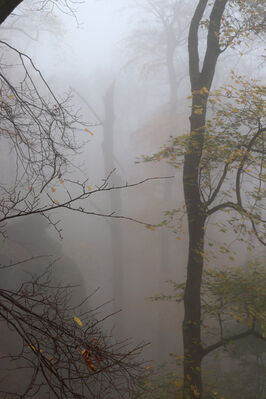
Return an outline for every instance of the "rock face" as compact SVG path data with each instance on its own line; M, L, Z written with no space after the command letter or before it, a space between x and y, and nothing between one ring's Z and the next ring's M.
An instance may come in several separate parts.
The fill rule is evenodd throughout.
M7 227L8 238L0 242L0 263L1 269L0 289L16 291L20 287L23 282L30 281L33 275L36 276L42 274L53 260L58 259L54 264L51 270L51 285L56 286L79 286L71 289L73 293L71 300L71 305L75 305L81 302L85 295L85 290L81 274L77 266L61 252L60 242L53 239L49 233L49 224L45 219L39 216L30 216L9 224ZM31 371L23 368L23 359L10 363L9 354L19 354L23 343L21 339L11 326L8 327L7 322L0 316L0 329L1 333L0 348L0 374L3 378L1 382L1 390L17 393L25 391L25 384L30 381L31 375ZM34 257L31 261L19 263L24 260ZM16 266L6 267L6 266L19 262ZM46 397L40 394L39 399ZM18 396L7 396L11 398Z
M29 280L29 274L36 275L42 273L51 262L55 261L54 265L52 269L53 281L58 284L63 285L79 286L78 290L82 298L83 286L83 280L77 265L62 253L59 240L54 240L49 233L49 223L42 217L36 215L23 218L7 226L7 230L8 238L0 243L1 247L0 256L0 263L6 266L13 263L20 262L25 259L36 258L28 262L22 263L16 266L1 272L0 288L4 283L10 288L14 288L17 284L21 284L21 282Z

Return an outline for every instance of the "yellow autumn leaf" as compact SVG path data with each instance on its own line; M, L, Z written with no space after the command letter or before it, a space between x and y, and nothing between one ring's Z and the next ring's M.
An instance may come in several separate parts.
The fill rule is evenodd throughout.
M58 206L59 205L59 201L55 199L54 200L54 204L55 202Z
M79 326L83 326L83 324L79 317L75 316L74 315L74 320Z
M184 239L180 236L175 237L179 240L180 240Z
M174 384L178 389L181 389L183 385L183 381L181 380L176 380L175 379Z
M152 231L155 231L155 227L151 225L145 225L146 228Z
M14 95L12 94L10 95L9 96L10 99L14 99Z
M54 187L52 187L51 190L53 193L56 191Z
M35 352L37 352L37 350L35 346L31 344L29 345L31 349ZM38 351L41 353L44 351L41 349Z
M207 94L209 93L208 89L204 86L205 87L202 87L201 91Z
M195 397L199 397L200 395L196 386L192 385L190 387L193 392Z
M197 108L199 109L195 109L194 112L195 114L200 115L203 113L203 109L201 108Z
M91 186L87 185L87 190L90 191L91 190Z
M92 132L87 128L85 128L85 131L89 133L93 136L94 136L94 133Z
M60 184L63 184L64 182L64 180L62 179L60 179Z

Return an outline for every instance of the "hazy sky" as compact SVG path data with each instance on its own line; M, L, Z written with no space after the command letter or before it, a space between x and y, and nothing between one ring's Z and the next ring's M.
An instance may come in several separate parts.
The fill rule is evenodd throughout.
M38 51L38 61L47 63L47 52L43 51L43 45L44 46L50 47L50 56L48 68L51 72L60 66L60 71L67 70L73 73L73 78L76 73L90 73L98 68L103 68L108 69L108 65L113 68L120 51L117 42L124 38L128 29L129 19L121 8L122 1L115 1L115 5L104 1L95 1L89 0L80 5L77 9L77 15L78 26L74 18L58 14L58 18L62 23L62 28L63 36L54 37L47 33L42 34L42 44L38 46L42 51Z

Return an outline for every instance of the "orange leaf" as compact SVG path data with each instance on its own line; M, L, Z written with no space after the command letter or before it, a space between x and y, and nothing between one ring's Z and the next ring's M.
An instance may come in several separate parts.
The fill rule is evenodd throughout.
M91 359L91 352L89 350L85 349L83 350L82 350L81 354L85 361L87 366L91 371L95 371L95 367L92 362Z

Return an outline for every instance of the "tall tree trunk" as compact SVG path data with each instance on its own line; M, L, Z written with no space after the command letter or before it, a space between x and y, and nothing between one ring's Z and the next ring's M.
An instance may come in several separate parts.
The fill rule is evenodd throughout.
M187 276L184 300L184 304L185 312L183 324L184 365L184 399L201 398L202 387L201 376L201 358L202 354L201 333L201 300L200 293L202 277L204 244L204 228L206 217L204 207L201 201L199 187L199 167L202 144L202 134L200 129L190 142L191 150L187 152L185 158L183 180L184 191L188 222L189 240L189 247L187 269ZM197 126L203 126L200 118L195 115L191 120L191 131L194 132Z
M192 97L192 112L190 118L190 134L184 161L183 182L185 201L187 213L189 236L189 246L186 283L184 299L184 308L185 312L183 324L184 366L184 382L183 399L202 399L202 380L201 363L203 354L201 336L201 292L202 274L204 263L204 244L206 213L206 208L200 194L200 179L199 175L201 158L203 148L206 119L207 102L215 71L217 60L220 54L219 39L221 20L228 0L215 0L209 19L206 50L201 71L200 68L198 42L198 34L199 26L209 0L199 0L191 21L188 41L189 63L189 69Z
M110 230L110 234L112 257L112 281L114 305L114 311L119 311L123 305L123 275L124 277L122 259L122 233L121 224L114 221L109 221ZM103 122L103 130L104 138L102 146L104 158L105 172L106 176L115 169L116 163L115 164L114 141L114 124L115 120L114 107L114 95L115 83L113 82L108 89L104 98L105 112L105 118ZM114 190L110 192L110 205L112 211L121 210L122 204L120 190ZM123 335L122 331L123 325L121 314L116 324L116 331L121 336ZM113 172L112 181L117 185L121 185L121 178L117 172Z

